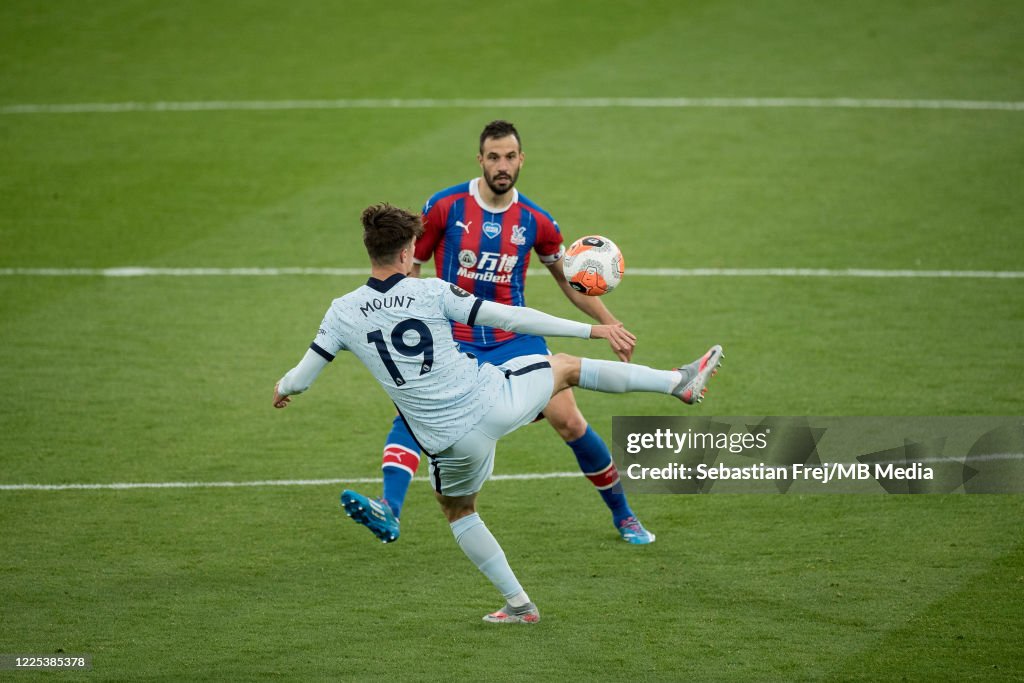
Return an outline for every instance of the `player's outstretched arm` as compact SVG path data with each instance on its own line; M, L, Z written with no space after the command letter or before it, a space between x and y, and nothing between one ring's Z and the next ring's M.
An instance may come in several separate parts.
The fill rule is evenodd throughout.
M615 354L619 356L631 356L637 338L617 322L612 324L592 325L553 316L529 307L511 306L479 299L476 312L469 324L485 325L520 333L551 336L606 339Z
M327 364L327 360L310 348L300 362L275 384L273 406L279 409L287 407L290 401L290 396L304 392L310 387L319 374Z

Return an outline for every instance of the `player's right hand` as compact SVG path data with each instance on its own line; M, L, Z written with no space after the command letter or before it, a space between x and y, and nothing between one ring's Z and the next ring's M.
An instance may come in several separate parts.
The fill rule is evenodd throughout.
M607 339L612 350L621 361L625 362L629 362L632 356L637 341L637 337L623 327L622 323L618 323L611 325L592 325L591 338L600 338Z

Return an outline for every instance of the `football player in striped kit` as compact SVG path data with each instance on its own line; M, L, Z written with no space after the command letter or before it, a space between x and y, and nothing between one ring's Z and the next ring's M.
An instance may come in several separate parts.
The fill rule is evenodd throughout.
M526 274L532 251L549 270L559 287L572 303L598 323L613 324L618 322L599 298L581 295L569 286L562 271L563 239L557 224L550 214L514 188L524 161L520 135L512 123L500 120L489 123L480 134L478 159L482 176L436 193L427 202L422 211L425 233L416 246L414 275L419 275L419 265L433 258L437 276L479 297L512 306L524 306ZM582 415L570 390L554 396L542 414L572 451L583 474L590 480L609 509L617 532L629 543L646 544L655 541L655 535L644 528L630 506L608 447ZM401 417L395 418L385 443L382 465L384 482L383 498L396 517L396 527L386 530L386 538L398 539L397 522L412 478L420 463L420 451ZM482 362L498 364L524 354L549 354L544 338L483 327L472 327L456 322L453 334L461 349ZM631 352L618 353L620 360L628 362ZM380 537L380 530L370 527Z

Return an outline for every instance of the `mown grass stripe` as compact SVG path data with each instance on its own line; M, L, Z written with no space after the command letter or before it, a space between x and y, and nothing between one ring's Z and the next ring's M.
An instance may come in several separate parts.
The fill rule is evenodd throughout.
M834 269L816 268L630 268L626 273L631 277L801 277L828 278L877 278L881 279L910 278L939 279L1024 279L1024 271L962 270L865 269L861 268ZM363 276L367 274L367 268L295 267L243 267L231 268L197 267L182 268L129 266L105 268L0 268L0 276L11 277L102 277L119 278L142 277L209 277L222 276L245 277L266 277L303 275L324 276ZM534 275L546 273L544 269L533 269L527 274Z
M948 99L820 98L776 97L771 98L603 97L560 98L554 97L526 97L522 98L360 98L338 99L239 100L127 102L57 103L44 104L38 103L11 104L0 106L0 114L69 114L92 113L170 112L382 109L564 108L781 108L836 109L946 110L959 111L1024 111L1024 101L989 101Z

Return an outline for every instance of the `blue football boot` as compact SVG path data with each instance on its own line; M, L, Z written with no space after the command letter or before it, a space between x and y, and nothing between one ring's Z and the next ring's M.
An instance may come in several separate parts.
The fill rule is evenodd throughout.
M399 521L385 500L381 499L370 499L356 492L349 490L344 490L341 495L341 503L346 514L356 522L365 526L379 539L384 543L395 542L399 537Z
M631 544L649 544L654 542L656 538L655 534L645 529L635 516L631 516L621 520L618 524L618 529L622 539Z

